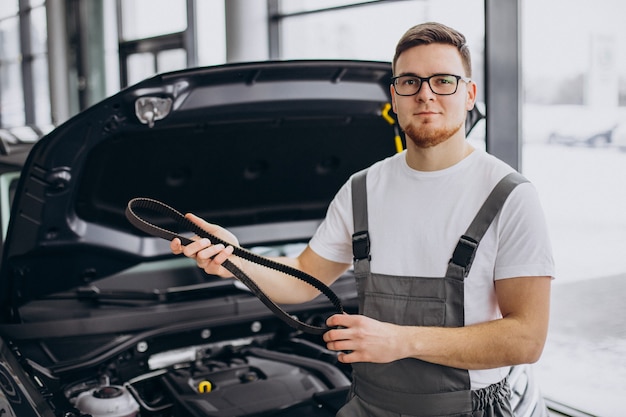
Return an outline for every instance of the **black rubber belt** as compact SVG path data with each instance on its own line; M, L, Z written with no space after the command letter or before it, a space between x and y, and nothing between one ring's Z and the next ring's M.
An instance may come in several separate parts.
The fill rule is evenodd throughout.
M128 202L125 214L130 223L140 230L154 236L169 240L179 238L184 246L194 241L190 239L148 222L140 217L135 210L140 209L152 211L165 216L176 221L178 225L200 237L207 238L214 244L221 244L234 247L233 254L241 258L284 273L299 279L316 288L332 302L338 313L344 312L341 302L336 294L326 285L314 277L299 270L258 255L247 250L224 241L202 229L189 220L181 213L160 201L148 198L134 198ZM250 277L228 259L221 265L251 290L252 293L280 318L289 325L294 328L310 334L323 334L330 328L309 325L294 318L271 300L256 284Z

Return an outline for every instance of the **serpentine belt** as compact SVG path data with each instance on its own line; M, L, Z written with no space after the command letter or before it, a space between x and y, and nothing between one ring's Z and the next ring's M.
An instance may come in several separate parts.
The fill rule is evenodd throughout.
M154 236L169 240L179 238L184 246L193 242L193 240L148 222L137 214L136 210L151 211L169 218L173 220L185 230L192 232L202 238L207 238L214 244L221 244L234 247L233 254L241 258L295 277L316 288L331 301L338 313L343 313L343 307L337 295L323 283L314 277L302 271L261 256L240 247L231 244L209 233L192 222L175 209L157 200L146 198L134 198L128 202L125 214L131 224L140 230ZM323 334L330 328L310 325L299 320L290 315L270 299L249 276L227 258L221 265L230 272L241 282L275 314L293 328L312 334Z

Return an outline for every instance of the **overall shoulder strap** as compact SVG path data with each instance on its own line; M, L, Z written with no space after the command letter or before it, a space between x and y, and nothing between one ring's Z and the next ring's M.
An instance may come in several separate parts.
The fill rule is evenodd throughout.
M496 216L501 209L509 195L517 185L529 181L518 172L513 172L502 178L489 195L465 233L459 240L448 265L448 272L447 276L453 276L459 279L463 280L468 274L480 241Z
M354 233L352 237L353 256L355 261L366 259L370 260L370 244L368 230L368 221L367 198L366 180L367 170L362 170L354 175L352 179L352 202Z

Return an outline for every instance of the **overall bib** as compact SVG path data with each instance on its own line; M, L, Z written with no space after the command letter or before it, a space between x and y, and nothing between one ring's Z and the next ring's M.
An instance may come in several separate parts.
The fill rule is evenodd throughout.
M479 242L514 187L527 180L518 173L512 173L501 180L488 197L466 232L461 236L450 260L445 277L409 277L370 273L370 263L366 185L366 169L354 176L352 184L352 199L355 232L353 236L354 269L359 301L359 313L375 319L400 325L454 327L464 326L464 280L469 271ZM353 363L353 382L350 401L338 412L337 417L386 416L512 416L508 398L509 394L508 384L504 381L477 391L471 391L469 374L467 370L448 367L411 358L407 358L384 364L370 363ZM486 410L496 402L498 408L495 412Z

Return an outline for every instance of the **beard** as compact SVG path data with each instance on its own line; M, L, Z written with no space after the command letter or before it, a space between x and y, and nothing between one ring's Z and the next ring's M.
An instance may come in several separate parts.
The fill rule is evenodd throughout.
M416 126L414 123L410 123L406 126L402 127L402 129L405 133L406 137L412 141L418 148L426 148L433 147L444 142L459 131L464 125L464 121L461 121L457 126L445 126L441 128L431 128L428 124L420 126Z

